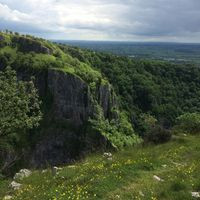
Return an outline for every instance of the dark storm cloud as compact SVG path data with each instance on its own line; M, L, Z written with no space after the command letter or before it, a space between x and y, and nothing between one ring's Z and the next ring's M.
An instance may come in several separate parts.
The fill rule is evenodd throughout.
M200 42L200 0L122 0L39 0L0 0L0 28L7 28L22 32L39 33L46 32L51 37L66 37L74 39L101 39L150 40L178 40L195 41Z

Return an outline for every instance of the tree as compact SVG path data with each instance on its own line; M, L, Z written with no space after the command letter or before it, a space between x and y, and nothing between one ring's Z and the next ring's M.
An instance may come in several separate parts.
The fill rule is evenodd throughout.
M186 113L182 115L177 118L177 125L174 127L178 130L186 133L195 134L199 134L200 132L200 113Z
M17 79L16 72L9 67L7 67L4 72L0 72L0 153L6 151L8 147L11 147L12 141L24 134L28 130L38 126L42 116L40 109L40 103L36 88L34 86L33 80L29 81L18 81Z

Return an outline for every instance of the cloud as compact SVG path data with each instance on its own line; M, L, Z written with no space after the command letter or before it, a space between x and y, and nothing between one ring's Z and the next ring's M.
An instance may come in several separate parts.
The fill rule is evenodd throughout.
M200 1L198 0L142 0L58 0L0 0L0 29L8 28L14 30L25 33L30 33L49 38L72 39L122 40L142 40L157 41L161 40L170 41L185 41L200 42Z

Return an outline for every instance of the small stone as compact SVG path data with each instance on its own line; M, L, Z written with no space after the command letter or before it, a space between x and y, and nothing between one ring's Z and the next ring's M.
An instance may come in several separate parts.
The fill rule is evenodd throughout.
M110 152L106 153L106 151L103 155L103 157L110 161L112 161L112 154Z
M21 184L14 181L12 181L10 185L11 188L15 190L19 190L21 186Z
M143 197L145 196L143 192L141 191L139 191L139 195Z
M153 177L155 180L163 182L164 180L159 177L155 175Z
M8 200L12 199L12 196L8 195L7 195L2 199L4 200Z
M184 166L184 164L179 163L172 161L173 164L177 166Z
M68 168L75 168L77 166L73 165L69 165Z
M192 196L192 197L199 198L200 198L200 192L191 192Z
M45 170L42 170L42 173L46 173L47 172L46 168Z
M106 151L103 155L103 156L109 158L107 157L112 157L112 154L110 152L106 153Z
M21 180L26 177L30 176L32 172L30 170L26 169L22 169L17 173L16 174L15 173L14 180Z
M163 164L162 167L165 168L168 166L165 164Z
M56 175L60 173L58 172L63 169L55 166L52 168L52 173L54 177Z

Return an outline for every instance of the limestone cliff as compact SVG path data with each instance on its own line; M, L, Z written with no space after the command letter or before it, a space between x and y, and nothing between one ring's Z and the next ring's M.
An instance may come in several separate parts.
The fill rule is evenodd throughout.
M41 72L37 71L33 73L22 70L17 71L19 79L28 80L31 76L35 76L35 84L39 91L40 97L44 100L44 104L48 104L46 101L49 101L49 106L44 112L44 123L39 131L39 140L33 145L31 161L31 164L37 167L42 166L47 164L52 165L60 164L72 161L72 160L80 157L85 153L94 149L99 148L107 144L106 139L98 133L88 134L89 128L89 118L93 118L96 112L95 107L94 98L91 93L89 85L79 77L72 74L57 70L51 69ZM96 88L95 97L95 101L102 107L105 118L110 119L116 117L112 112L112 108L117 106L117 102L113 91L110 85L100 85ZM35 134L31 134L30 140L35 137Z

